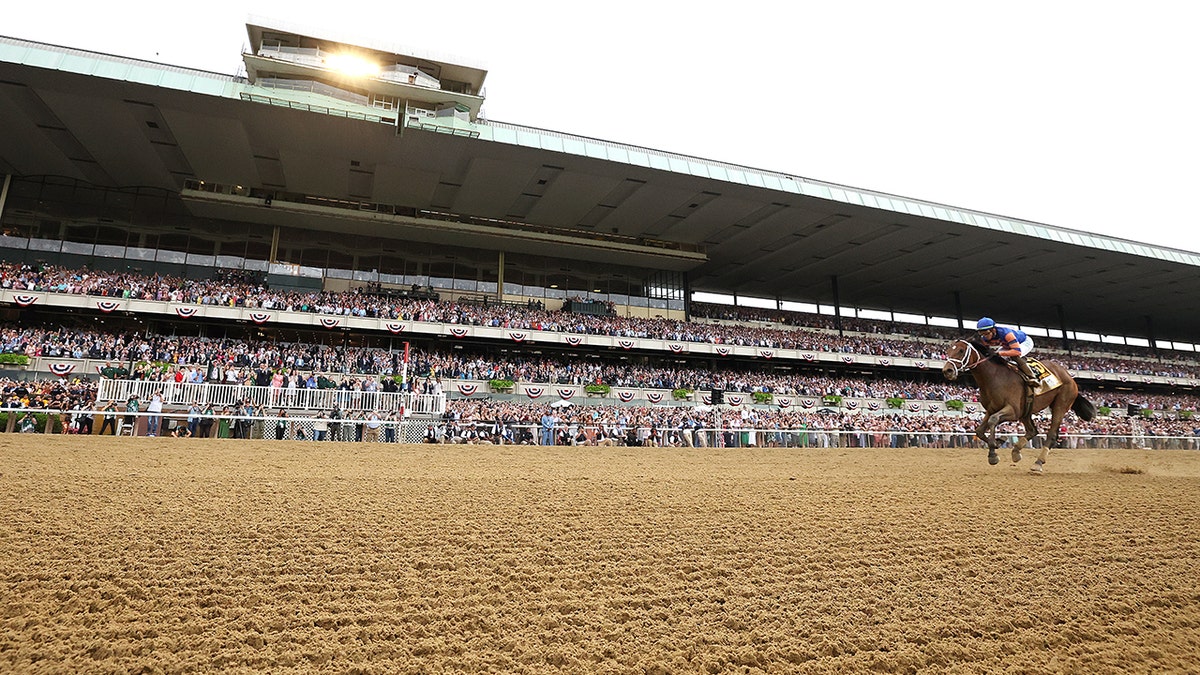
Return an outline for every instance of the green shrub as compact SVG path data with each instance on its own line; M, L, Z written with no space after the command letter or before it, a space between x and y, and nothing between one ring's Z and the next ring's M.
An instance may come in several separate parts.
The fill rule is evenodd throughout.
M1178 417L1185 420L1192 419L1194 415L1194 411L1188 410L1183 410L1178 412Z
M694 393L692 390L685 388L681 388L673 390L672 395L675 400L685 400Z
M1149 419L1154 417L1155 411L1148 408L1144 408L1140 410L1141 417Z
M756 403L761 404L769 404L773 402L773 393L769 392L753 392L753 397Z
M1104 417L1108 417L1111 413L1111 408L1108 406L1099 406L1097 409L1097 415Z
M8 353L0 354L0 364L9 365L14 365L27 366L29 362L29 358L26 354Z
M886 403L889 408L899 409L903 407L905 403L905 399L901 397L886 397Z
M823 396L822 401L823 405L834 406L840 406L842 402L843 398L841 395L830 394Z
M609 385L601 383L595 383L593 384L589 384L585 386L585 392L588 394L596 394L606 396L610 394L611 388Z
M946 408L949 410L953 410L960 411L964 409L964 402L960 400L950 400L945 402Z
M7 411L0 413L0 431L7 428L8 419L10 414L15 415L17 421L14 427L14 433L19 432L20 428L20 420L25 414L23 410L18 410L14 411ZM38 433L44 433L47 419L47 414L43 413L34 413L34 417ZM59 433L62 427L57 414L49 416L52 425L53 433Z
M493 379L488 382L492 390L496 391L515 388L515 384L513 380L505 379Z

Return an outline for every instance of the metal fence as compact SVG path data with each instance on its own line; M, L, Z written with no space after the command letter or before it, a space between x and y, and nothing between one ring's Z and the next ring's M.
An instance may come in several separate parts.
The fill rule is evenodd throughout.
M869 431L812 428L762 429L735 426L721 429L659 429L648 427L611 428L565 425L545 429L538 425L503 425L446 421L439 416L384 414L372 419L372 412L351 412L337 419L321 414L239 416L226 414L208 415L174 411L159 413L92 410L69 411L16 409L0 411L8 420L0 432L21 432L25 415L38 418L31 431L45 433L109 434L127 436L172 436L182 427L195 437L330 442L525 444L571 446L600 445L741 448L860 448L893 449L910 447L979 448L983 445L968 432L915 432L907 430ZM1058 447L1068 449L1167 449L1200 450L1200 436L1067 434ZM1004 446L1013 446L1019 436L1011 433L997 435ZM1046 440L1043 434L1031 447L1040 448Z
M415 415L441 415L445 410L445 396L394 392L374 392L334 389L271 387L207 383L181 383L146 380L130 380L105 378L100 380L97 396L97 402L125 402L135 394L144 405L156 393L161 392L165 406L188 406L194 403L224 407L234 407L246 401L258 408L299 410L329 410L335 406L345 411L393 411L401 409Z

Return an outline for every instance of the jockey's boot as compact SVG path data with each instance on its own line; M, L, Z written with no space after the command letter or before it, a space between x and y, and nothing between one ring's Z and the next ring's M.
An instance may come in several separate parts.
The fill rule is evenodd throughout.
M1038 383L1038 379L1034 374L1024 356L1016 356L1014 359L1018 367L1020 372L1024 378L1027 385L1036 387Z

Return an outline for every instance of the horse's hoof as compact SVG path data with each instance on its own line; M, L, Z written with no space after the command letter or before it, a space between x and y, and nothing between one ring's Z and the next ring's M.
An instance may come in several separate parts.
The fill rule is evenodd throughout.
M1030 469L1031 474L1041 475L1044 473L1043 468L1043 464L1040 462L1036 462Z
M990 465L997 465L999 462L999 458L997 453L994 450L989 452L988 461Z
M1019 463L1022 459L1022 453L1018 450L1014 449L1012 452L1012 461L1014 464Z

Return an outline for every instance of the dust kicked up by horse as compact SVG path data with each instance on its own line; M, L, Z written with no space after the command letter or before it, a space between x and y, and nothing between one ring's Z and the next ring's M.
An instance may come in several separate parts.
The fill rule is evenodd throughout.
M1020 374L1006 361L977 339L958 339L948 347L942 373L947 380L954 381L964 372L971 372L980 390L980 401L986 414L974 434L989 447L988 462L993 465L998 464L996 429L999 423L1006 421L1021 421L1026 431L1011 451L1014 464L1022 459L1021 451L1038 437L1038 431L1032 415L1049 408L1051 412L1051 421L1042 450L1030 471L1041 474L1050 448L1057 442L1060 424L1068 410L1073 410L1083 421L1091 420L1095 414L1095 407L1079 394L1078 386L1066 369L1056 363L1042 361L1038 387L1031 392Z

